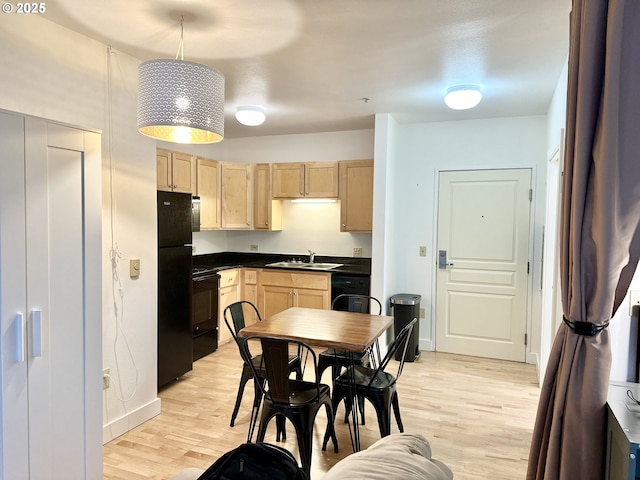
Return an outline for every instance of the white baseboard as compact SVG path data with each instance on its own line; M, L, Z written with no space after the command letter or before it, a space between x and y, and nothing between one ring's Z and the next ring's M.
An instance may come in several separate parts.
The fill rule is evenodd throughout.
M418 344L419 342L419 348L420 350L429 351L434 351L434 346L432 341L428 339L419 339Z
M161 401L159 397L122 417L111 422L103 426L103 445L112 440L120 436L141 424L160 414L161 410Z
M526 363L535 365L536 369L537 376L539 383L540 384L541 384L542 376L541 367L539 359L539 356L537 352L527 352L526 357Z

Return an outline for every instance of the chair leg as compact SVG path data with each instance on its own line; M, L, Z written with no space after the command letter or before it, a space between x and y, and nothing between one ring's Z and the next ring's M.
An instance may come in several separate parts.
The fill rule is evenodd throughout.
M239 410L244 390L246 384L253 376L250 367L245 364L243 368L239 385L235 404L233 412L231 418L230 422L230 426L233 427Z
M365 410L364 412L365 406L365 401L364 403L365 398L363 396L359 395L358 397L357 395L358 407L361 414L361 425L365 425Z
M313 436L313 427L315 415L309 415L307 419L308 424L300 424L295 427L298 445L302 468L310 479L310 470L312 455L312 451L311 444Z
M262 399L262 390L258 382L263 381L263 387L266 381L263 379L258 379L254 378L254 401L251 414L250 421L250 425L248 434L248 438L247 442L250 443L252 439L254 430L255 430L255 425L258 419L258 416Z
M402 434L404 431L400 413L398 398L397 391L393 393L392 399L392 403L395 416L399 430Z
M278 414L276 417L276 441L280 442L282 439L282 441L286 441L286 429L285 425L286 419L283 415Z
M337 365L333 365L331 366L332 376L332 385L335 385L335 380L340 374L341 370L341 366Z
M325 452L329 438L331 438L334 448L334 453L339 453L336 432L335 434L334 419L334 412L329 402L325 403L327 418L327 426L323 442L322 449Z

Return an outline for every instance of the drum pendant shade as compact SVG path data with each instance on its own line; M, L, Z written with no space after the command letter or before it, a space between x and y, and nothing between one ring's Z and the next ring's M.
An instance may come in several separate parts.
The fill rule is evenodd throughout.
M156 59L142 63L139 67L138 130L144 135L161 140L178 143L203 144L220 142L224 137L224 76L219 72L207 66L198 63L175 59Z

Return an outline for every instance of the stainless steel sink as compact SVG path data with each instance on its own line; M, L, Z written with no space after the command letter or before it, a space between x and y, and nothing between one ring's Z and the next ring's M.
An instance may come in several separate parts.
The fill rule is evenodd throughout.
M341 266L344 264L334 263L328 263L312 262L314 263L304 262L282 261L269 264L265 265L269 267L292 268L301 268L313 270L330 270Z

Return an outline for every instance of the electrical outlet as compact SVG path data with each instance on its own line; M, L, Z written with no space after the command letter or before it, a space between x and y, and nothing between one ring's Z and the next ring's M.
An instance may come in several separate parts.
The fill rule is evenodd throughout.
M105 368L104 370L103 368L103 390L110 388L110 370L109 368Z
M425 257L426 257L427 251L427 247L425 246L420 246L419 253L420 256Z
M419 314L420 318L425 318L425 308L420 308L419 310Z
M629 290L629 295L630 302L629 307L629 315L632 316L634 315L633 308L635 306L640 306L640 291Z
M250 246L250 250L253 251L258 251L258 246L257 244L253 244L251 245Z
M353 257L362 257L362 247L353 247Z

